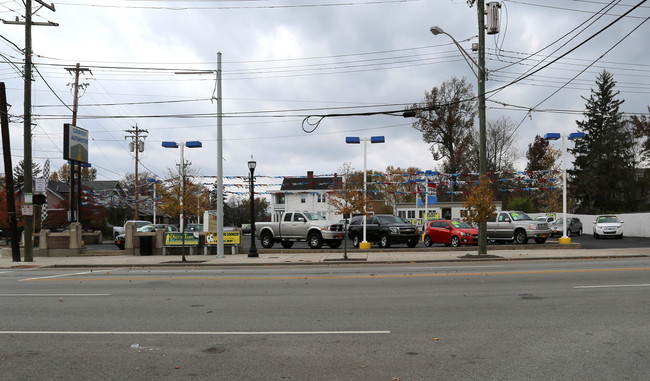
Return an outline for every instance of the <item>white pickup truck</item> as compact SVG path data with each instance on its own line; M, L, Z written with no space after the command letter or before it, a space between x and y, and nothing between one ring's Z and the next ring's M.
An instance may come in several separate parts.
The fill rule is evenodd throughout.
M255 231L256 238L260 238L262 247L267 248L271 248L275 243L279 242L285 248L291 248L296 241L307 241L310 248L315 249L320 249L325 242L331 248L339 248L344 237L344 225L337 221L330 221L326 220L320 215L316 213L306 212L285 212L279 222L256 222Z
M117 236L125 233L125 227L128 222L134 222L136 225L136 229L146 225L152 224L153 223L149 221L135 220L129 220L124 223L124 226L114 226L113 229L113 238L116 238Z

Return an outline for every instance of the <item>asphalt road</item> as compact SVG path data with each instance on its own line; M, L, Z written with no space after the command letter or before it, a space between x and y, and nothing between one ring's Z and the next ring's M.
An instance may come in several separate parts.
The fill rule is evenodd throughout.
M646 380L650 370L650 297L650 258L579 261L530 261L427 265L331 266L208 269L202 268L144 269L13 269L0 271L0 366L3 380L45 379L94 380L424 380Z

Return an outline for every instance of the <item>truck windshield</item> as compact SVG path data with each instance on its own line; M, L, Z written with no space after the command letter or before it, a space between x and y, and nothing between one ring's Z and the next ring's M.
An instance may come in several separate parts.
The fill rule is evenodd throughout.
M324 220L324 219L320 214L316 213L303 213L306 217L307 219L312 220Z
M509 214L511 214L513 221L518 221L531 220L533 219L526 214L522 212L513 212Z

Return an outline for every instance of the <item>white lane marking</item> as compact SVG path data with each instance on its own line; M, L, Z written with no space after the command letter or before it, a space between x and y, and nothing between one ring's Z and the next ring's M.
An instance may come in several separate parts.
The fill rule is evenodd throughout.
M90 274L94 273L97 274L104 275L108 272L116 271L121 270L118 268L116 269L108 269L85 271L86 272L71 273L61 274L48 276L29 278L18 280L21 281L30 281L44 279L48 279L72 276Z
M207 332L191 331L185 332L153 331L149 332L139 331L130 332L118 331L0 331L0 334L39 335L175 335L179 336L186 335L356 335L379 334L390 334L390 331L238 331Z
M650 287L650 284L632 284L628 285L604 285L584 286L576 286L572 287L575 289L579 289L600 288L613 288L634 287Z
M0 294L0 297L60 297L64 296L69 297L77 296L82 297L107 296L111 296L113 294L67 294L69 293L57 294L53 293L49 294L40 293L28 294L21 294L17 293L15 294Z

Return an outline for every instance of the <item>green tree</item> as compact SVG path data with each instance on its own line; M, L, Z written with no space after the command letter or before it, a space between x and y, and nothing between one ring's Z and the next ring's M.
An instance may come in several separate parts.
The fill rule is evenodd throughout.
M583 121L577 121L578 129L586 133L585 138L574 140L574 148L569 150L574 156L574 169L568 171L570 183L568 191L575 198L577 210L583 213L597 213L635 211L637 206L634 177L635 167L634 136L618 107L625 101L617 99L619 92L614 90L616 83L609 72L604 71L596 78L596 89L591 89L591 95L588 99L583 97L587 101Z
M631 122L634 127L634 132L635 138L640 140L642 160L643 160L647 163L650 162L650 119L644 115L633 115L631 118ZM648 106L648 112L650 112L650 106Z
M19 183L22 183L24 179L24 175L25 165L24 160L20 160L20 161L16 167L14 167L13 172L14 180ZM39 177L41 170L39 163L32 162L32 177L35 178Z
M507 209L512 210L522 211L528 213L534 212L536 208L532 200L529 197L521 196L520 197L516 197L508 201Z

